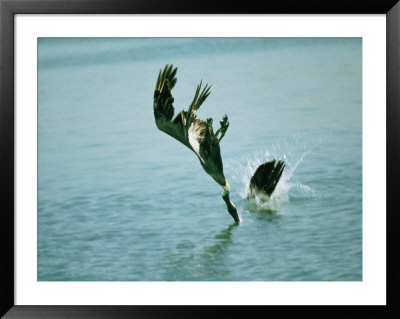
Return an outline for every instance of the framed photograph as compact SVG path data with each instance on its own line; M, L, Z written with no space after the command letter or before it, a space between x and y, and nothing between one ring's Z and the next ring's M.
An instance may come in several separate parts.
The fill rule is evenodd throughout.
M398 315L394 287L398 280L394 243L398 242L394 182L397 178L399 119L399 4L394 1L350 1L345 7L334 2L249 5L245 6L202 3L200 9L188 3L147 1L1 1L1 155L3 192L2 237L1 314L8 318L70 317L123 318L179 317L234 314L271 316L320 314L328 309L337 316L352 316L372 312L383 318Z

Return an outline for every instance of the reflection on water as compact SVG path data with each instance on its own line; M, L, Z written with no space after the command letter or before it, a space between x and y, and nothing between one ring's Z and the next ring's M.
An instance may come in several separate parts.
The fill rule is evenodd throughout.
M276 210L262 209L257 209L253 210L249 210L257 219L258 220L264 220L268 222L272 222L275 223L279 221L279 220L283 218L283 215Z
M170 261L166 266L167 280L196 281L207 276L208 280L214 281L223 280L230 274L227 256L229 248L232 243L232 232L238 226L235 222L214 236L210 243L203 247L198 252L198 246L191 242L183 241L178 244L177 247L178 252L167 257Z

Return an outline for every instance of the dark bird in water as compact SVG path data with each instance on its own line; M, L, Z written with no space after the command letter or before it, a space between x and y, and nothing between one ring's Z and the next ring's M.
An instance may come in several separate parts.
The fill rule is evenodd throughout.
M154 93L154 111L155 121L158 129L171 136L182 143L195 153L199 160L203 168L223 189L222 197L226 204L229 213L238 224L240 221L236 207L229 198L230 186L224 175L223 166L220 150L220 143L226 132L229 126L228 118L226 114L220 122L220 128L214 133L212 125L213 121L210 117L206 120L197 119L196 113L202 104L210 94L210 87L207 83L202 89L202 82L198 85L192 102L187 111L183 110L174 117L174 99L171 92L177 81L176 74L178 70L171 65L166 65L164 69L159 72Z
M274 160L260 165L256 170L252 177L250 181L249 189L249 193L248 197L253 197L259 195L263 196L268 199L274 191L283 172L285 164L281 159L277 162Z

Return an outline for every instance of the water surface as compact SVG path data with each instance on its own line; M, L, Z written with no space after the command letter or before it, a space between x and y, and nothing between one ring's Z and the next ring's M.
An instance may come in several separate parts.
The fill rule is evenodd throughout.
M245 39L91 38L40 38L38 43L38 281L362 281L362 41L358 38L251 38ZM176 113L188 107L200 80L212 84L212 92L199 111L198 118L213 117L215 127L224 114L228 114L230 126L221 144L225 175L231 184L231 199L237 206L242 223L235 227L220 195L222 190L203 170L194 154L178 142L156 128L153 115L152 98L158 72L167 62L178 66L178 81L174 91ZM282 178L269 204L245 200L250 176L261 162L282 158L287 164Z

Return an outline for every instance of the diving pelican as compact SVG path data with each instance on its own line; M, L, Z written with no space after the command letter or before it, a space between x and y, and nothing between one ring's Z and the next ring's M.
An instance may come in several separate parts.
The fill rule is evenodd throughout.
M154 105L153 103L155 121L157 128L182 143L195 153L199 160L202 167L223 189L222 197L226 204L228 211L236 223L240 222L236 207L229 198L230 186L224 175L223 166L220 150L220 143L226 132L229 126L228 118L226 114L220 122L220 128L214 133L212 125L213 121L210 117L206 120L197 119L196 113L202 104L210 94L210 87L207 83L202 89L202 81L197 87L194 98L187 111L183 110L174 118L174 99L171 92L177 81L176 74L178 69L168 64L159 73L154 93Z

